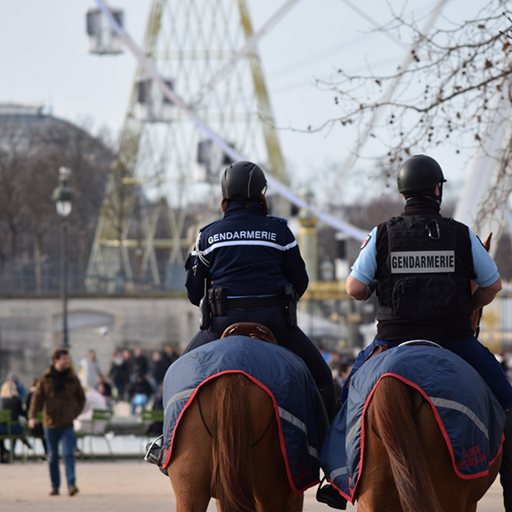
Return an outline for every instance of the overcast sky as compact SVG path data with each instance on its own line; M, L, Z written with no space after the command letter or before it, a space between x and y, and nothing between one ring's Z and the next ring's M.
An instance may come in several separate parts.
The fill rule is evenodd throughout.
M315 126L337 114L332 95L315 87L315 79L329 79L339 67L354 73L366 71L370 65L375 73L397 68L407 50L407 44L396 42L374 28L390 19L390 6L422 21L434 6L432 0L415 0L408 4L402 0L379 1L375 0L300 0L277 26L259 43L259 50L277 126L281 128L280 137L285 158L303 182L311 181L325 165L343 161L354 146L356 134L346 130L317 134L302 134L288 128L304 129L309 125ZM116 135L122 127L136 67L135 60L128 50L121 56L99 56L86 53L85 11L98 6L94 0L2 0L0 4L0 62L1 68L0 101L42 105L55 116L78 123L91 119L95 130L106 124ZM109 2L109 6L125 9L125 31L141 46L151 0L118 0ZM285 0L248 0L254 31L259 30ZM470 15L471 7L480 4L480 0L450 0L443 14L454 19Z

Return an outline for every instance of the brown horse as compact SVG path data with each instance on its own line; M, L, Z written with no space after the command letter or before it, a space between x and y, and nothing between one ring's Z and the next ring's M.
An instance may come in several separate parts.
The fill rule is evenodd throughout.
M302 510L303 494L296 494L290 486L279 440L278 427L272 402L267 393L243 374L233 373L220 376L204 385L199 394L185 412L176 434L171 461L168 471L175 495L177 512L205 512L212 497L218 499L218 509L223 512L297 512Z
M222 512L300 512L303 506L303 493L298 493L291 488L284 458L282 454L278 426L273 402L268 393L244 374L235 372L221 375L203 384L181 419L175 435L170 463L167 469L175 495L177 512L206 512L211 497L217 499L217 508ZM223 336L240 334L276 343L272 333L262 325L241 323L227 328Z
M375 390L365 416L365 428L364 465L356 493L358 512L475 512L478 503L495 479L501 465L501 453L493 462L487 475L472 479L462 479L455 473L449 452L430 405L424 401L418 391L394 377L383 377Z

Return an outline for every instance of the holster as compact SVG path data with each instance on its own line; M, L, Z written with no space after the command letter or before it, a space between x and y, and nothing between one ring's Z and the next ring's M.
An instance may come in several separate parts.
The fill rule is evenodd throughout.
M211 309L212 314L215 316L225 316L228 309L227 299L227 295L225 289L221 287L215 287L208 290L208 299Z

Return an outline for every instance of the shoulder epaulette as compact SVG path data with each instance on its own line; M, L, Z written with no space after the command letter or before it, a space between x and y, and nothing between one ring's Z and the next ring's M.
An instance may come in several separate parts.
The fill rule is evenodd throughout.
M201 232L207 228L211 226L217 222L219 221L215 221L211 222L211 223L201 227L199 230L199 232Z
M274 220L276 220L286 225L288 224L288 223L287 219L273 216L267 216L270 218Z

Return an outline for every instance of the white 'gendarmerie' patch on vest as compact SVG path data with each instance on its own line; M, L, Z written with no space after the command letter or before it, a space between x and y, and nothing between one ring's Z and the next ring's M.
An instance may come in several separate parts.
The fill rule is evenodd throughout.
M455 251L451 250L438 251L398 251L390 253L391 274L412 273L432 273L455 272Z

